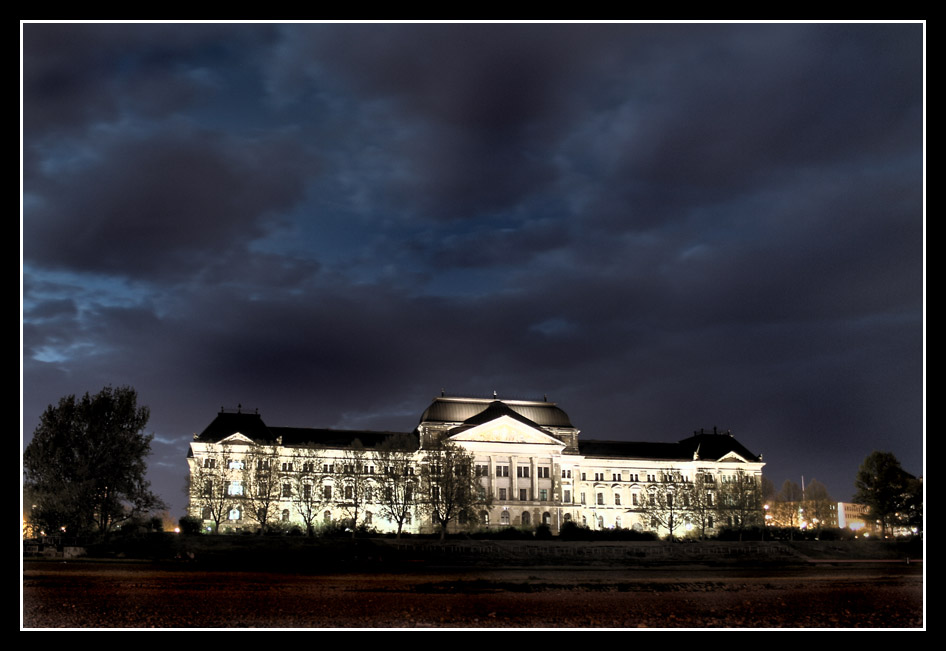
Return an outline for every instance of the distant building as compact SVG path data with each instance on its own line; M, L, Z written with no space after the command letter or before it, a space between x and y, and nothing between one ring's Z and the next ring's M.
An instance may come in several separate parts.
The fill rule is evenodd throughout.
M841 528L846 528L856 531L864 530L871 533L875 530L874 525L870 516L870 510L868 506L861 504L839 502L837 505L837 517L838 521L837 525Z
M450 440L471 453L480 490L492 498L472 522L454 524L451 528L533 527L545 523L556 533L567 520L596 529L618 527L665 534L673 527L675 536L697 526L710 533L723 526L761 522L761 504L740 504L742 486L753 492L759 485L764 462L728 433L698 431L676 443L582 440L567 414L553 402L440 396L425 409L415 430L400 435L410 437L412 450L403 472L418 476L430 449L440 440ZM318 508L317 523L344 521L358 507L357 522L381 531L393 531L397 526L384 515L385 496L391 493L384 474L391 472L380 449L384 441L399 434L392 432L270 427L256 413L222 412L191 442L188 457L191 479L190 515L203 519L205 528L244 532L258 528L258 518L249 517L248 508L271 510L270 521L302 526L312 522L312 508ZM404 525L404 531L423 532L433 528L421 509L415 509ZM269 479L251 488L245 474L251 464L270 470ZM357 461L352 461L351 445L360 441ZM273 496L261 503L256 493Z

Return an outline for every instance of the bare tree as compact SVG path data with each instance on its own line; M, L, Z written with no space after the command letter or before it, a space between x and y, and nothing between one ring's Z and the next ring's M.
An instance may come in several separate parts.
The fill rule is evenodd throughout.
M361 518L365 515L366 506L375 500L376 483L375 479L377 463L372 453L366 450L359 439L355 439L351 445L343 451L341 458L335 465L336 502L341 510L348 516L350 528L354 537Z
M701 540L706 537L708 528L713 530L717 516L716 484L712 474L705 470L697 469L689 488L689 517L691 522L699 531L699 536Z
M826 526L836 525L836 505L831 498L825 485L813 478L806 486L803 492L802 513L805 523L819 532Z
M282 476L277 447L259 445L248 451L244 460L243 472L245 485L244 500L247 517L258 524L260 534L265 533L273 519L282 494Z
M673 540L675 532L684 528L687 522L692 500L692 484L684 479L678 471L670 470L662 476L663 482L649 487L647 492L648 506L647 512L651 520L651 526L655 529L666 529L669 533L670 540Z
M473 456L457 443L442 440L435 443L425 451L424 460L421 470L422 500L420 505L430 517L433 524L439 527L441 542L445 539L448 527L453 522L475 522L477 518L477 507L488 508L491 503L491 496L486 493L476 474Z
M242 501L243 493L243 473L239 461L230 459L229 449L204 454L190 460L191 471L187 488L191 515L214 523L214 533L219 533L221 523L227 520L230 512L235 501Z
M293 505L305 525L307 535L312 536L314 532L315 524L325 502L322 484L328 473L323 470L323 462L324 456L322 450L317 448L308 447L296 449L293 456L294 472L287 475L288 482L291 486Z
M773 503L773 520L778 527L790 528L790 536L793 537L794 532L799 526L799 511L802 501L802 492L798 484L790 480L786 480L783 484Z
M416 506L417 479L414 473L415 455L417 447L417 441L409 435L399 434L384 440L377 450L378 470L381 476L380 514L397 525L396 539L400 539L404 524L410 522Z
M730 527L738 531L740 541L745 529L761 525L763 518L761 476L748 474L741 471L727 477L726 481L722 482L718 490L718 513L721 519Z

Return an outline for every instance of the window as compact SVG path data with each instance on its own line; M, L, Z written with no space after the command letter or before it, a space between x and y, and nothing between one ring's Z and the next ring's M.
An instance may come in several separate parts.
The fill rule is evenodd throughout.
M257 465L258 470L269 470L270 466L270 460L259 459ZM242 462L240 462L240 468L243 468Z
M586 473L582 472L581 475L581 480L584 481L586 480Z
M504 510L505 511L502 511L500 516L502 525L507 526L510 524L510 515L508 511Z
M293 464L290 462L286 462L282 463L282 471L285 472L291 472L293 469Z
M509 465L496 465L496 477L509 477Z
M639 475L635 473L631 473L630 475L629 473L629 481L633 481L635 482L639 481L638 476Z
M566 470L564 468L562 471L562 478L565 479L571 479L571 473L572 473L571 469Z
M621 480L621 474L619 473L612 473L612 481L616 482L620 482Z
M540 467L536 469L538 478L550 478L550 467Z
M330 510L326 510L323 515L323 519L325 523L330 523L331 521L331 512Z
M571 492L569 489L565 489L563 493L563 502L567 503L571 503Z
M303 464L303 472L305 473L309 473L314 472L315 468L315 464L311 462L307 462Z
M205 458L204 460L203 467L205 468L212 469L216 467L216 459L212 458Z
M621 497L619 493L614 493L614 505L619 506L621 505Z
M671 493L667 493L666 498L666 503L668 507L672 507L673 505L673 494Z
M334 473L334 464L323 464L323 473Z
M581 494L580 492L580 503L583 505L587 504L586 503L586 495L583 491Z
M350 500L354 499L354 490L353 486L349 485L344 487L344 495L346 500Z
M638 493L632 493L632 505L634 506L638 506L639 504L639 497Z
M622 528L622 521L620 516L615 517L615 528L619 529Z
M307 500L311 499L312 493L312 484L305 484L303 487L303 499Z
M371 502L373 497L373 492L372 487L369 486L365 488L365 502Z
M212 480L205 480L203 488L203 497L211 497L213 490L213 484Z
M480 523L484 526L489 526L489 516L488 512L484 510L479 513Z
M604 481L604 473L595 473L595 478L594 476L595 481Z
M540 501L547 501L548 499L548 490L546 489L540 489L539 492L539 497Z
M364 524L368 525L372 524L372 512L368 511L367 511L365 515Z
M707 505L711 507L714 506L714 500L713 493L711 492L707 492L706 495L707 501Z
M521 514L521 519L522 525L530 525L531 523L531 516L529 512L525 511Z
M239 507L235 507L229 510L228 519L231 521L237 521L241 519L241 511Z
M499 491L499 501L503 501L507 500L507 489L505 488L500 488Z
M205 506L202 510L201 518L204 520L209 520L213 519L211 507Z
M530 474L529 473L529 466L517 466L517 477L522 478L529 478Z
M656 480L656 476L651 474L646 475L648 483L649 482L655 482Z
M524 488L520 489L519 490L519 497L520 501L527 501L528 499L528 490Z
M546 525L550 525L551 523L551 516L549 512L543 512L542 519L542 523Z
M243 489L243 481L231 481L228 487L228 495L235 496L241 496L244 494Z
M598 492L596 497L596 501L597 505L604 505L604 494L600 492Z
M291 498L292 492L291 484L285 482L282 486L282 498Z
M331 500L332 498L332 486L330 485L327 485L323 486L323 498L326 500Z
M410 466L406 466L408 467L405 467L405 475L413 475L414 473L414 468Z
M290 518L290 513L288 509L284 509L281 514L281 520L284 522L288 522Z
M232 470L240 470L244 469L244 462L241 460L230 460L228 463L228 468Z
M475 468L475 472L477 477L483 477L488 475L488 465L480 464L476 464Z

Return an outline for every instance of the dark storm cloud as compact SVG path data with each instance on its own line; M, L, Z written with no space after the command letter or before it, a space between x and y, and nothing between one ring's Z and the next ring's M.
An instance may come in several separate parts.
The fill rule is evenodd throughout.
M44 266L142 277L187 274L205 265L207 257L263 234L267 220L292 207L302 196L306 165L304 157L294 142L278 134L261 138L228 138L184 126L145 134L103 134L90 160L70 165L30 187L38 201L25 223L24 252L27 262Z
M123 112L149 116L160 115L182 108L206 94L209 73L245 61L243 52L266 41L272 28L260 26L109 24L65 24L45 23L23 25L23 43L26 54L23 61L24 128L29 137L40 138L50 133L83 128L90 124L117 120Z
M922 471L922 26L865 25L411 25L163 26L26 25L24 43L24 427L60 396L125 383L138 387L161 441L152 468L166 468L167 499L177 501L188 436L206 426L219 406L260 408L268 424L409 429L441 386L449 392L556 399L588 438L673 441L700 427L730 427L750 449L764 452L773 481L816 475L841 499L849 496L855 466L874 448L900 451L910 472Z

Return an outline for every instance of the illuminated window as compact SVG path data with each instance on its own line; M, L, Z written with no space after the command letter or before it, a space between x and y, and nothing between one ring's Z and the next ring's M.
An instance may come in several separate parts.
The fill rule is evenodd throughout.
M235 496L242 496L244 493L243 481L231 481L228 487L228 495Z

